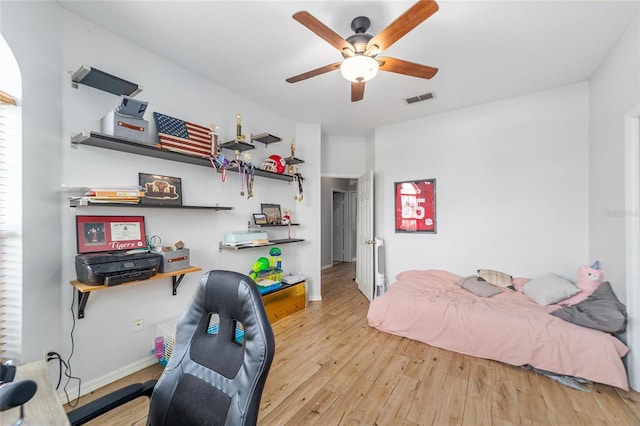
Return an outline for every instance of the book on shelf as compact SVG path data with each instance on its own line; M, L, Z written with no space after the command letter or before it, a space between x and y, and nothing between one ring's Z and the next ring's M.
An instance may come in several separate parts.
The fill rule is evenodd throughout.
M71 197L71 202L76 205L102 204L114 203L125 204L140 204L140 197Z
M91 189L84 193L84 197L95 197L106 198L104 197L113 198L113 197L118 198L142 197L145 195L144 191L140 191L139 189Z

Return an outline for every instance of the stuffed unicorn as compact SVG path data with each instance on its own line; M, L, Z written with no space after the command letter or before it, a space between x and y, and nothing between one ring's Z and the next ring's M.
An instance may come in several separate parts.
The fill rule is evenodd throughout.
M599 263L597 260L592 266L582 265L578 270L578 281L576 285L581 291L573 296L560 302L561 305L572 306L584 300L594 292L604 280L604 274L599 268Z

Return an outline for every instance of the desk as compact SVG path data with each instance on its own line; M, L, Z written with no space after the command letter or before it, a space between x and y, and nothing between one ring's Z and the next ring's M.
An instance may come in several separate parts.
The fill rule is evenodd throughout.
M37 425L39 426L44 425L69 425L68 419L63 408L63 406L54 387L49 379L49 375L45 361L39 361L18 366L16 373L15 381L26 379L34 380L37 384L37 390L33 398L24 405L24 426ZM4 426L13 425L19 418L19 407L17 407L0 413L0 425Z

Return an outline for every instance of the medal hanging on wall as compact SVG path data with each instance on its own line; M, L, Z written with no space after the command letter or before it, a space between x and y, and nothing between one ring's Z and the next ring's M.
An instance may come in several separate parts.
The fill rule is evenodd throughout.
M219 155L210 157L209 158L210 163L216 172L220 172L221 174L221 178L222 182L226 182L226 168L224 162L224 156L222 155Z
M211 157L208 158L212 166L216 171L221 173L221 178L222 182L226 182L226 174L225 161L224 157L221 153L220 147L218 143L218 136L216 131L220 127L215 124L211 122L209 134L211 138Z
M255 168L251 162L251 153L246 153L246 151L243 155L244 163L244 176L247 188L247 193L248 191L247 197L248 199L253 197L253 185L255 172Z
M303 188L302 186L303 182L303 178L301 174L296 172L293 176L294 190L295 195L294 196L294 200L302 202L303 198Z
M255 168L253 164L249 163L245 165L245 169L248 169L245 174L246 178L246 182L248 194L247 199L251 198L254 196L253 191L254 180L255 174Z
M238 168L238 173L240 177L241 191L239 195L244 196L245 174L245 170L243 162L240 159L240 150L236 149L234 152L235 156L235 163Z

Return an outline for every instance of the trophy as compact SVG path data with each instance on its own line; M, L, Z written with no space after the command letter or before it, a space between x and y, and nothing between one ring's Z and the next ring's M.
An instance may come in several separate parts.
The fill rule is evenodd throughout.
M242 134L241 126L242 128L241 119L241 114L237 112L236 117L236 127L237 131L236 136L236 142L245 141L245 135Z

